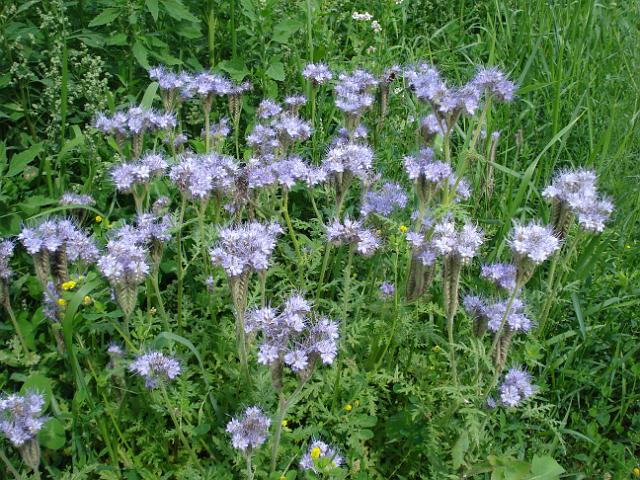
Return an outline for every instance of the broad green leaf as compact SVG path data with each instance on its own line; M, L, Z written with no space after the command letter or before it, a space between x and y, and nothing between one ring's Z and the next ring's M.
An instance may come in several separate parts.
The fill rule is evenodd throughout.
M291 35L299 30L303 27L303 23L299 20L295 19L287 18L284 19L274 26L272 40L279 43L286 43Z
M14 155L13 156L10 163L9 169L6 175L8 177L12 177L21 173L22 173L29 163L35 159L42 150L42 145L43 144L39 143L34 145L27 150Z
M121 12L120 9L111 7L107 8L98 15L89 23L88 27L93 27L110 24L117 19Z
M140 104L140 106L147 109L151 108L157 91L158 86L158 82L151 82L145 91L143 98Z
M145 4L147 8L151 14L155 22L158 18L158 12L159 8L158 4L158 0L145 0Z
M284 65L279 61L274 61L269 67L266 71L266 75L275 80L280 81L284 81L285 79Z
M551 456L534 456L531 466L531 475L526 480L555 480L559 478L561 474L565 472L564 468L557 463Z
M59 449L66 445L66 438L64 428L64 426L61 421L56 418L50 418L43 426L41 430L38 434L38 438L41 444L48 449L53 450Z
M236 81L241 81L250 73L246 66L245 61L241 58L237 58L233 60L227 60L219 63L218 68L228 73L231 78Z
M121 46L126 44L127 42L127 35L124 33L117 33L117 34L110 36L106 41L106 45L115 46Z
M195 17L180 0L161 0L162 5L163 5L166 12L172 17L178 20L186 20L194 22L199 22L198 18Z
M138 62L143 68L148 69L149 67L148 58L148 53L146 49L142 43L138 39L133 43L132 52L134 56Z

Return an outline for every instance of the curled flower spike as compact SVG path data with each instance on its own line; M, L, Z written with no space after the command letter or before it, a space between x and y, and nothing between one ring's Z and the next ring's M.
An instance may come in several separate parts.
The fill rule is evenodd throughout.
M45 404L44 395L31 391L23 395L13 394L0 396L0 432L16 447L21 447L32 439L34 439L48 418L41 415Z
M134 361L130 363L128 369L142 377L145 381L145 386L150 389L157 388L161 382L172 380L176 378L181 372L181 367L179 362L173 358L162 353L154 351L150 351L137 357Z
M375 97L372 91L378 84L378 80L371 74L363 70L357 70L350 74L343 73L339 75L338 80L334 88L336 98L335 102L338 109L342 110L347 118L347 129L351 131L357 126L358 120L374 103Z
M396 286L389 282L384 281L386 282L382 282L379 288L380 294L381 295L383 299L388 299L394 296L395 292L395 287Z
M233 447L246 454L248 454L265 443L268 435L269 428L271 424L271 419L264 414L260 408L255 406L247 408L241 416L233 418L226 426L226 430L231 436L232 443Z
M507 79L505 74L496 67L479 67L477 72L472 82L475 87L491 96L499 101L506 102L512 101L517 87L515 83Z
M187 198L195 200L203 200L209 198L213 192L226 193L232 189L238 169L232 157L215 153L199 155L188 152L179 157L179 162L171 167L169 178Z
M311 443L307 452L302 458L300 462L300 467L305 470L312 470L315 474L332 470L340 467L343 463L343 459L337 451L337 449L322 441L318 440L311 441Z
M483 265L481 269L481 277L492 282L497 287L511 292L516 286L516 266L511 264L499 263L494 263L496 264Z
M15 246L13 242L9 240L0 241L0 280L6 281L10 278L13 273L9 263L14 251Z

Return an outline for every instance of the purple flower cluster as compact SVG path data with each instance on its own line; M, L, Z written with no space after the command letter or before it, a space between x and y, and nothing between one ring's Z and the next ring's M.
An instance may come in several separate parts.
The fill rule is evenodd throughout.
M573 213L577 216L579 225L586 231L597 233L604 231L605 224L614 209L613 203L607 198L600 197L597 189L595 172L583 169L561 171L543 192L543 197L548 200L562 203Z
M336 96L335 102L338 109L342 110L346 115L356 118L360 116L374 104L375 97L372 91L378 84L378 80L371 74L363 70L357 70L350 74L343 73L338 76L338 81L334 88Z
M337 246L345 244L355 244L355 251L365 256L371 256L380 246L380 241L371 229L365 228L361 221L357 220L352 220L347 217L342 223L336 218L331 224L326 225L327 237L328 241Z
M326 174L335 176L346 173L365 181L370 175L373 163L374 152L369 146L350 142L339 142L331 147L328 151L321 166Z
M129 364L128 369L133 372L144 378L146 387L150 389L153 389L159 386L161 382L175 379L181 372L181 365L177 360L160 352L151 351L139 356Z
M166 242L171 239L170 229L173 227L171 216L169 215L158 216L151 213L144 213L137 216L135 227L130 225L124 225L114 232L114 240L119 243L138 245L143 247Z
M434 153L431 148L427 147L419 151L418 156L406 156L404 159L405 170L410 179L416 182L418 189L427 189L423 192L419 190L418 194L426 197L431 192L440 191L446 186L452 187L456 185L456 194L457 198L467 200L470 196L470 186L464 179L456 180L452 167L448 164L434 159Z
M289 156L282 160L276 161L270 163L261 161L260 159L252 159L246 166L245 171L247 175L249 188L253 189L277 186L290 189L297 181L303 181L309 186L314 186L326 180L326 174L321 168L309 166L299 156Z
M239 417L235 417L226 425L226 430L231 436L233 447L243 452L243 453L259 447L266 441L271 423L270 418L265 415L260 408L255 406L247 408L243 414Z
M115 166L110 173L112 179L118 191L123 192L131 192L135 185L142 185L150 183L155 176L159 176L164 174L168 164L161 154L151 153L147 153L137 161L129 163L123 163Z
M49 418L41 416L45 405L44 395L29 390L25 395L13 394L0 396L0 431L15 447L19 447L35 437Z
M107 245L107 252L99 259L97 263L100 270L113 286L134 286L142 283L148 274L150 269L147 257L147 252L145 248L137 242L138 236L137 232L129 228L127 228L114 238L109 241Z
M328 83L333 77L333 75L326 64L322 63L315 64L311 63L306 65L302 72L302 76L306 79L310 80L313 85L316 86L322 85Z
M72 205L92 206L96 203L94 199L89 195L79 194L68 192L63 194L59 200L59 204L63 206Z
M531 383L531 375L527 372L519 368L511 368L506 374L503 382L500 387L500 399L502 404L508 407L514 407L520 404L534 394L537 388Z
M483 265L481 269L481 278L488 280L497 287L509 291L513 291L516 286L516 277L517 269L515 265L502 263L495 263L493 264Z
M103 133L120 137L126 138L142 134L146 132L153 132L161 130L169 130L175 128L177 121L175 115L171 113L160 113L153 110L136 106L132 106L127 111L117 112L113 115L109 116L103 113L98 114L94 123L95 128Z
M149 78L157 82L161 90L170 91L179 91L185 88L190 83L191 79L190 75L185 72L174 73L163 66L157 66L149 69Z
M251 89L251 84L247 82L240 84L235 84L230 80L224 76L207 72L201 72L191 76L189 76L182 90L182 94L184 98L198 97L203 100L210 101L212 97L216 96L239 95Z
M280 312L276 308L268 307L255 309L248 312L245 328L246 333L257 331L262 332L263 341L259 348L258 357L258 362L265 365L272 365L282 362L290 367L294 372L299 373L305 371L319 358L324 364L332 364L337 353L338 324L323 316L318 316L312 313L311 304L298 294L293 294L285 302Z
M548 258L556 251L560 248L560 241L554 234L550 227L541 225L535 222L531 222L526 225L514 221L514 227L508 243L514 253L516 260L527 260L536 265L543 263Z
M282 233L282 229L278 223L273 223L265 225L258 222L252 222L232 227L224 228L220 230L218 243L210 251L211 260L214 265L223 267L229 277L236 277L252 271L262 271L268 268L270 258L276 244L276 238L278 234Z
M327 462L327 468L338 468L344 463L343 459L335 448L320 440L315 440L310 443L308 451L301 457L300 467L305 470L311 470L315 473L319 473L316 466L316 462Z
M504 300L491 304L487 304L485 300L480 297L474 296L466 296L463 301L464 308L471 317L478 322L485 323L491 332L498 332L506 312L506 324L511 332L521 332L525 333L531 330L533 323L525 313L525 305L520 299L515 298L512 302L508 312L507 311L508 301Z
M51 219L43 222L36 227L32 228L24 227L18 237L20 241L29 253L33 255L45 251L52 253L64 248L68 259L73 262L78 261L91 262L95 261L98 255L98 251L93 241L69 220L65 219Z
M444 220L434 226L431 242L436 251L441 255L454 255L459 257L464 262L469 262L473 257L477 255L479 247L483 244L483 234L477 226L470 224L464 224L461 229L456 229L454 221Z
M375 213L382 216L387 217L396 209L404 209L407 203L407 195L401 185L396 183L386 182L379 191L374 192L370 191L364 194L360 211L361 215L366 216Z
M184 195L192 199L202 200L208 198L214 190L223 193L229 191L234 184L238 168L232 157L215 153L200 155L188 152L180 156L179 162L171 167L169 174L170 179Z
M475 77L468 83L460 87L452 87L448 85L436 68L428 64L420 64L405 71L405 78L416 95L418 99L429 102L433 107L436 114L454 116L460 113L472 115L478 110L483 93L501 101L512 101L516 88L515 84L507 79L505 75L496 68L479 68ZM448 125L449 130L453 125Z
M9 240L0 241L0 280L8 280L11 276L13 272L10 266L10 260L13 254L15 246L13 242Z

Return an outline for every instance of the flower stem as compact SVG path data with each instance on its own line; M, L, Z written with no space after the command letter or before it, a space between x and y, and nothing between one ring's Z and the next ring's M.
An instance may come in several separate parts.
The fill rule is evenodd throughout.
M5 292L2 294L7 298L3 298L3 304L8 314L13 325L19 340L26 354L29 354L30 352L23 335L14 312L11 305L8 295L8 289L3 284L0 288L4 288Z
M247 479L249 480L253 480L254 476L254 474L252 466L252 454L250 453L245 456L246 462Z
M342 314L345 318L348 312L349 302L349 298L351 278L351 274L354 252L355 247L352 243L349 247L347 262L344 272L343 287L343 303Z
M183 269L182 246L182 230L186 205L186 198L183 194L181 203L177 234L177 268L178 272L177 285L177 315L178 331L181 336L182 334L182 308L183 286L183 279L184 273Z
M285 219L288 229L294 248L297 260L299 274L300 276L300 280L302 280L303 272L303 260L300 249L291 220L288 210L288 189L284 188L283 194L282 205L282 213Z

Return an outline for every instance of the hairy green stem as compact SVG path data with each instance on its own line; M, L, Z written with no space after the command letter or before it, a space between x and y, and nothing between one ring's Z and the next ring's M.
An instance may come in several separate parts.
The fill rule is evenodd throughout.
M183 276L184 276L182 252L182 230L186 205L186 198L183 194L182 198L178 222L177 239L177 291L177 321L179 334L182 335L182 310L183 288Z

